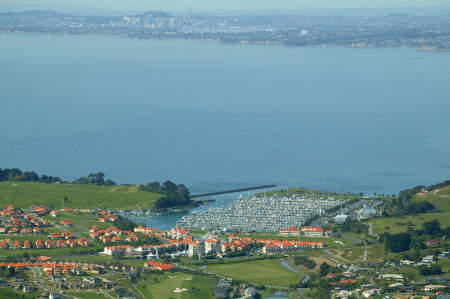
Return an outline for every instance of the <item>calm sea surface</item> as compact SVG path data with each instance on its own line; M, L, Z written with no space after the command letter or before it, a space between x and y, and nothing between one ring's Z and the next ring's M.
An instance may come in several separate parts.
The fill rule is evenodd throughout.
M396 193L403 188L439 182L450 177L450 53L423 52L413 49L287 48L281 47L226 45L203 41L153 41L94 36L60 36L0 34L0 167L18 167L72 179L100 170L119 182L141 183L169 179L188 185L193 193L264 184L280 184L284 186L301 186L337 191Z

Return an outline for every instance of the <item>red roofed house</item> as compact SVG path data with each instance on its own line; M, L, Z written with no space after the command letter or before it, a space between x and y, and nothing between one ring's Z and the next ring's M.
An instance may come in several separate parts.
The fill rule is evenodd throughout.
M147 267L153 270L161 270L159 271L169 270L175 267L175 265L167 264L162 263L153 261L149 261L145 263L145 267Z
M427 243L427 246L432 247L437 247L439 244L438 240L429 240L425 243Z
M302 234L308 237L322 237L324 233L323 229L320 227L304 226L306 227L302 227L301 230Z
M50 213L51 216L55 217L59 217L60 215L59 211L55 210L52 210Z
M72 226L72 222L64 219L61 220L61 225L63 225L65 227L70 227Z

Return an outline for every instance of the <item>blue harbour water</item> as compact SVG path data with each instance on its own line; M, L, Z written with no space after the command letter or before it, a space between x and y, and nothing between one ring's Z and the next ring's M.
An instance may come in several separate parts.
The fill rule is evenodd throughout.
M68 36L0 34L0 167L17 167L60 176L65 179L73 179L100 170L119 183L140 183L169 179L187 185L192 193L222 190L264 184L275 184L341 191L392 193L415 185L436 183L450 178L450 92L450 54L419 51L415 49L289 48L274 46L225 45L210 41L157 41L98 36ZM234 196L221 198L226 201Z

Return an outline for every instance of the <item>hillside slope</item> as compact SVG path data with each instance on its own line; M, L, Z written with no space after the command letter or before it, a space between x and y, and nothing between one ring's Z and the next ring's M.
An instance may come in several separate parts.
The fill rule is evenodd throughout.
M147 209L153 207L156 200L163 195L154 193L139 191L137 187L119 186L76 185L66 184L48 184L29 182L8 182L0 182L0 207L12 204L16 207L21 208L29 207L31 205L44 205L56 208L94 208L125 209L138 208ZM63 197L67 197L66 202Z

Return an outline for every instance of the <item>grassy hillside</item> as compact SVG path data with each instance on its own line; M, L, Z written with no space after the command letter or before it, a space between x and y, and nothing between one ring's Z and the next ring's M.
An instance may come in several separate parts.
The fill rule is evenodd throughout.
M437 189L426 193L419 193L414 196L414 200L427 200L431 202L435 207L441 211L449 212L450 214L450 186L448 186L441 189Z
M400 217L384 218L376 218L370 221L373 225L373 233L377 234L381 234L385 232L389 232L391 234L407 231L410 226L413 229L421 229L424 222L429 221L436 219L440 221L442 229L450 226L450 213L426 213L422 214L412 215Z
M415 194L412 200L415 201L421 201L426 200L433 204L437 208L437 213L430 213L416 214L399 217L377 218L369 221L373 224L373 232L376 234L381 234L385 232L394 233L404 232L408 230L408 228L419 229L422 227L423 222L435 219L439 220L442 228L450 227L450 186L448 186L443 188L434 190L427 192L423 192Z
M82 185L48 184L28 182L0 182L0 207L6 206L13 203L15 207L24 208L34 205L42 204L56 208L62 208L66 207L73 208L108 208L112 209L137 208L150 208L161 195L153 193L138 191L137 187L117 186L109 187L105 186L87 185ZM64 202L64 197L68 198L67 202Z

